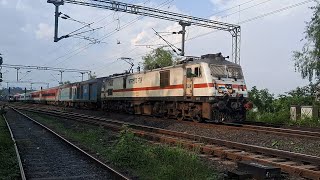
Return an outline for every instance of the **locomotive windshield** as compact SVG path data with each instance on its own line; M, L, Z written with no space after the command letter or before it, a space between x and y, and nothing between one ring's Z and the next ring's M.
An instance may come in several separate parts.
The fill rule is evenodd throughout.
M232 78L243 79L243 76L241 68L237 67L227 67L228 78Z
M218 65L212 64L211 63L210 68L212 76L216 77L225 78L227 77L226 72L225 73L226 69L225 66Z
M219 65L211 64L210 67L211 72L212 76L220 78L232 78L243 79L243 76L242 71L240 67L233 66L229 66Z

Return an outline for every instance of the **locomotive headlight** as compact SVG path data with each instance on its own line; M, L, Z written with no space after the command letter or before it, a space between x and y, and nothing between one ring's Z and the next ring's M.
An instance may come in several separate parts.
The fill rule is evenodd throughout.
M253 107L253 103L251 102L246 102L248 103L244 104L245 109L247 110L251 110Z

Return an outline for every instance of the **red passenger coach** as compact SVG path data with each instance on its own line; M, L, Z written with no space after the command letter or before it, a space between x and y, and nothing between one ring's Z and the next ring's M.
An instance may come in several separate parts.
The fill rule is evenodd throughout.
M40 91L35 91L30 93L31 97L31 99L30 97L31 101L38 102L36 101L40 101Z
M58 101L58 88L56 87L57 88L46 89L41 91L41 101L44 101L50 103L51 105L53 101L54 102Z
M54 104L57 100L58 102L58 87L54 87L56 88L44 89L46 90L35 91L30 93L31 97L30 100L37 103L43 103Z

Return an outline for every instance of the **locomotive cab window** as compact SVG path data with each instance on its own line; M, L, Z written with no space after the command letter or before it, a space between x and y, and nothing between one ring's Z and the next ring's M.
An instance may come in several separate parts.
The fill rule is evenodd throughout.
M193 77L192 68L187 68L186 74L187 76L187 78L189 78Z
M168 70L166 71L161 71L160 74L160 87L165 87L170 85L170 71Z
M127 77L124 77L123 80L123 89L126 89L127 87Z
M195 69L194 73L195 77L201 77L201 68L199 67L195 67Z
M107 90L108 96L112 96L113 94L113 89L109 89Z

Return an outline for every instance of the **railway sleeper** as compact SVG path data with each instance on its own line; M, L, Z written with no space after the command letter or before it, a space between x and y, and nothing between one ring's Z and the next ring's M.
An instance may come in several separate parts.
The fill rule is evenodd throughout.
M292 174L313 179L319 179L320 175L320 171L319 171L317 166L309 165L296 165L299 163L279 158L272 158L260 154L256 155L249 152L245 152L241 150L227 148L214 145L206 145L202 143L198 143L194 141L183 140L176 138L163 136L159 137L148 138L148 139L157 140L160 142L167 144L171 146L179 146L190 150L199 150L199 152L206 155L219 157L221 159L229 159L235 161L251 161L255 162L260 163L267 166L273 166L281 168L281 171ZM159 136L159 135L152 133L153 135L148 133L144 133L142 137ZM275 162L280 159L282 162Z
M292 163L294 159L284 159L273 157L267 156L262 154L258 154L250 152L242 152L242 150L236 151L231 148L222 147L215 145L204 145L203 143L199 143L199 141L189 140L185 140L181 141L181 139L173 137L161 135L154 133L139 131L134 131L135 134L141 137L145 138L149 140L161 142L172 145L177 146L182 143L186 145L183 147L188 147L193 149L196 148L200 150L200 152L209 155L218 156L222 158L230 159L235 161L244 160L253 161L267 165L273 165L281 168L282 171L292 174L298 175L312 179L319 179L320 175L319 167L317 165L307 164L302 164L297 161L297 163ZM281 156L285 156L284 151L278 155ZM264 153L268 154L269 150ZM271 161L270 158L274 158ZM186 134L186 138L188 138ZM251 150L254 151L254 149ZM312 162L312 160L309 161Z

